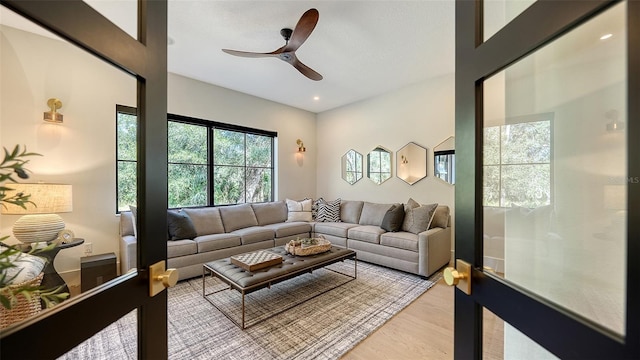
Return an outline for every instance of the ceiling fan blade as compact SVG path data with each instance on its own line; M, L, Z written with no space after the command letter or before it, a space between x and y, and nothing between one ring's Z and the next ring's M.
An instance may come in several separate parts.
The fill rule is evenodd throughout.
M241 51L226 49L222 49L222 51L228 54L236 56L250 58L271 57L276 56L281 53L284 47L269 53L265 53L249 52Z
M289 63L293 66L301 73L308 78L315 81L323 80L323 76L307 66L300 61L296 58L292 59L293 60Z
M318 21L319 16L319 12L314 8L308 10L302 15L295 28L288 43L284 48L286 52L291 52L297 50L306 40L310 35L314 29Z

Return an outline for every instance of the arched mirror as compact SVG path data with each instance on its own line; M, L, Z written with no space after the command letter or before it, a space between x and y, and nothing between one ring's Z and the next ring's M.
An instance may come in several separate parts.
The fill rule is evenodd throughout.
M427 176L427 149L413 142L410 142L396 152L396 176L410 185L414 184Z
M342 179L352 185L358 181L363 178L363 155L356 151L351 149L341 157L341 173Z
M392 177L391 170L391 152L388 150L380 146L378 146L370 152L367 156L367 177L377 184L381 184L387 180Z
M439 144L434 149L434 175L435 177L453 185L455 184L455 138L451 136Z

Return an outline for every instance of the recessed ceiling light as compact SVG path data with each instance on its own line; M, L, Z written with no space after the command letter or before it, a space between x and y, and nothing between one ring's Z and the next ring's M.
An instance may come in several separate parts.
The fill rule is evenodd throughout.
M609 34L606 34L600 37L600 40L605 40L611 38L613 36L610 32Z
M313 99L317 101L318 100L321 98L318 96L314 96Z

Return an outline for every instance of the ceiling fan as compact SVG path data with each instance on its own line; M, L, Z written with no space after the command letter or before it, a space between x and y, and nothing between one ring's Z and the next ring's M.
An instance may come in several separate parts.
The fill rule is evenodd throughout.
M312 80L318 81L323 79L322 75L307 66L298 60L295 54L296 50L304 43L314 29L317 23L319 16L319 12L313 8L308 10L303 14L293 30L288 28L283 28L280 32L281 36L285 39L286 44L273 52L265 53L250 52L222 49L223 52L236 56L252 58L267 57L276 57L290 64L305 76Z

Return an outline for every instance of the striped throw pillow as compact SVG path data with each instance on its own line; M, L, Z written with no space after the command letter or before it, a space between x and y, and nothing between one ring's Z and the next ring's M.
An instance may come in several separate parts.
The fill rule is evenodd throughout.
M341 199L339 198L333 201L326 201L322 203L319 203L318 208L316 219L317 222L341 222L340 217L340 209Z

